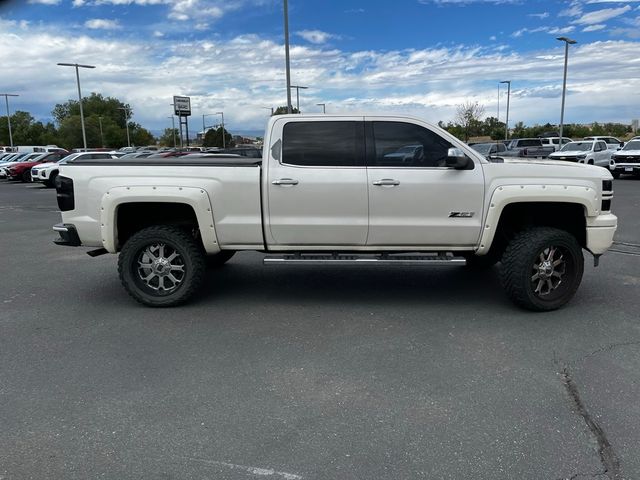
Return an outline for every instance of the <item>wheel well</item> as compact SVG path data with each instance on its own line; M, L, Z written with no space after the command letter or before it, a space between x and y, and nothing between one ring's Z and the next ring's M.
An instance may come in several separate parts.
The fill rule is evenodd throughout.
M130 237L141 229L156 225L173 225L181 227L192 232L199 239L199 230L197 218L194 210L190 205L178 203L150 202L136 202L119 205L116 212L116 225L117 245L119 249Z
M552 227L564 230L573 235L582 247L586 247L586 219L584 206L576 203L552 202L524 202L508 204L502 211L491 250L497 249L501 253L516 233L535 226L543 226Z

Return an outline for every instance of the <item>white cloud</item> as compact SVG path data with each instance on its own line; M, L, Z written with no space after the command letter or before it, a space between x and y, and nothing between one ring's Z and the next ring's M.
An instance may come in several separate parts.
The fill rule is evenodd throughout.
M606 26L605 24L593 24L595 25L590 25L586 27L581 31L584 32L592 32L601 30L607 27Z
M113 30L121 28L117 20L103 19L95 18L97 19L93 19L87 20L84 24L85 28L94 29Z
M530 14L528 16L532 17L536 17L540 19L544 19L549 17L549 12L544 12L540 13L536 13Z
M227 40L188 41L178 42L173 38L156 37L147 42L115 39L38 25L16 33L15 24L0 20L0 49L12 62L12 74L7 88L20 85L21 101L30 104L35 117L48 116L54 105L75 96L75 78L69 69L54 67L52 59L99 65L96 69L81 72L85 95L93 91L118 98L132 105L135 121L154 130L166 127L172 95L191 95L194 114L224 110L230 129L260 129L266 120L264 106L276 106L285 104L284 53L281 43L255 35L246 35ZM370 112L377 113L389 112L415 115L434 122L453 118L456 105L469 98L477 100L490 111L495 107L495 88L486 86L486 80L510 78L515 91L521 92L512 101L512 121L537 122L557 122L556 114L559 110L557 90L562 81L563 49L555 40L547 48L533 52L518 53L510 49L503 52L493 48L461 46L381 51L365 50L352 52L306 44L291 46L292 73L295 82L311 87L300 94L303 111L316 111L315 102L332 103L332 113ZM569 67L569 95L567 99L567 121L621 121L633 118L635 105L629 101L640 88L636 65L639 43L632 41L608 41L579 44L572 48Z
M594 11L583 14L579 19L574 20L574 24L584 25L599 24L628 12L633 7L626 5L618 8L608 8Z
M525 33L531 34L532 33L545 33L553 35L561 35L570 33L575 30L575 26L559 27L554 27L542 26L531 29L527 28L523 28L512 33L511 36L517 38L521 37Z
M59 4L61 0L28 0L28 3L33 4L53 5L57 5Z
M339 39L341 36L332 34L318 30L304 30L296 32L296 35L311 43L316 44L323 44L332 39Z
M582 6L579 2L574 0L567 9L560 11L558 15L561 17L565 16L572 17L576 17L582 15L583 9L582 11Z

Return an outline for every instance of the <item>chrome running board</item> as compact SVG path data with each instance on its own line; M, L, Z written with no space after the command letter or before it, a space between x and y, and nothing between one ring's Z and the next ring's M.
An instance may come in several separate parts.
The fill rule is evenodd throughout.
M381 265L430 265L434 266L443 265L451 265L458 264L463 265L467 262L463 257L455 256L451 253L444 253L440 252L432 253L410 253L412 254L398 253L370 254L364 253L360 254L354 253L328 253L299 253L272 255L267 255L263 261L265 265L278 265L287 264L310 265L325 264L344 265L366 265L370 264Z

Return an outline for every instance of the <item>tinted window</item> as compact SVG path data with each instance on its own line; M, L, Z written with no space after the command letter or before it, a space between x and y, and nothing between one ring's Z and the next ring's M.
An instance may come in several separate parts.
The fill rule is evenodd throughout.
M449 142L430 130L414 124L398 122L373 122L374 146L375 153L374 165L379 166L433 167L445 167L448 150L452 146Z
M363 165L363 123L350 121L338 122L293 122L285 124L283 134L283 142L282 163L306 166L354 166Z
M527 139L523 140L518 141L518 147L528 147L541 146L541 141L538 139Z

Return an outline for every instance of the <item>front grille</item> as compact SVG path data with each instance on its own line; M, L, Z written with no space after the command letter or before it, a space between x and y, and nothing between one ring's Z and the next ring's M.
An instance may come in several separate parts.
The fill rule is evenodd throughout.
M640 157L628 156L622 156L618 155L613 158L616 163L640 163Z
M603 199L601 209L603 212L612 210L611 209L611 205L612 199Z

